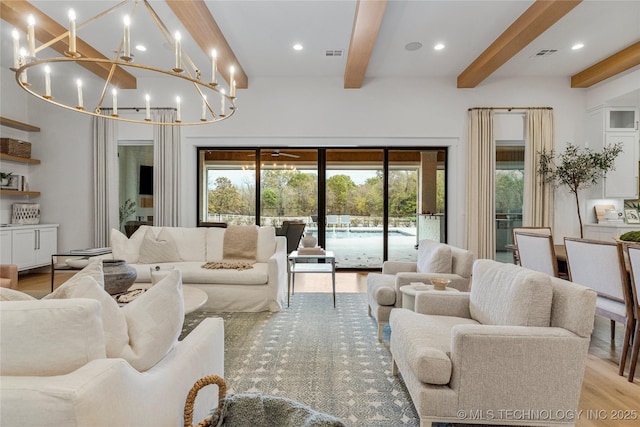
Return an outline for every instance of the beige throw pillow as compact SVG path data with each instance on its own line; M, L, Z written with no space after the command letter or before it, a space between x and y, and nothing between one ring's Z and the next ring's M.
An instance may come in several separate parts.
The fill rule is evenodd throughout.
M13 289L0 287L0 301L19 301L34 300L37 299L27 294Z
M157 238L150 227L146 232L140 248L140 253L138 261L141 264L145 264L182 261L181 259L174 241L166 230L161 230Z
M417 272L422 273L451 273L452 269L452 260L451 249L448 245L433 241L426 240L422 240L419 245L417 260Z

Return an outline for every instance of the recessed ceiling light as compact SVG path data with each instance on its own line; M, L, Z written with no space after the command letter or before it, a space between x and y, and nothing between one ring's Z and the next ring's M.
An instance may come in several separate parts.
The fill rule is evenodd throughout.
M445 45L441 43L439 43L434 46L434 50L441 50L445 48Z
M411 42L405 45L405 49L408 51L414 51L418 50L423 46L422 43L418 42Z
M297 43L298 44L294 44L293 47L294 50L299 51L303 49L303 46L301 44Z
M145 46L140 44L136 45L135 47L138 51L145 52L147 50Z
M584 44L582 43L577 43L573 45L571 49L574 50L578 50L584 47Z

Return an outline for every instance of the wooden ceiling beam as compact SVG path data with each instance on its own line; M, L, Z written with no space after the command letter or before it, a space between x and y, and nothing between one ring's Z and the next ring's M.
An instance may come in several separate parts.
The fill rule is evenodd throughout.
M168 5L206 55L210 56L212 50L216 48L217 54L217 61L218 71L223 78L231 85L229 68L233 65L235 68L234 78L236 82L236 88L243 89L248 88L248 78L246 74L208 8L203 0L165 0Z
M0 5L0 14L1 18L26 34L26 17L32 13L36 21L35 32L35 38L42 43L46 43L55 38L67 32L68 30L27 1L9 1L1 0ZM121 67L117 67L111 80L114 85L121 89L135 89L138 85L135 77ZM85 62L76 63L103 79L107 80L110 70L110 64ZM90 45L78 37L76 43L78 53L85 57L108 59ZM64 37L50 47L62 55L68 50L68 37Z
M637 42L599 62L576 74L571 77L571 88L587 88L593 85L618 74L636 66L640 65L640 41Z
M361 88L366 72L370 58L372 54L387 4L387 0L358 0L356 7L355 15L345 71L344 78L344 88Z
M457 77L457 88L474 88L531 42L554 24L579 4L583 0L537 0L475 60Z

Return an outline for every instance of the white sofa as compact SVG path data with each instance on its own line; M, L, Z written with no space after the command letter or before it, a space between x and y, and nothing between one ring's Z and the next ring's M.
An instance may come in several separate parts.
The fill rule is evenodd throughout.
M2 329L0 340L0 426L98 427L129 426L179 427L183 425L183 410L188 391L198 379L208 375L224 376L224 327L222 318L207 318L181 341L177 341L183 323L182 286L177 271L126 307L120 308L104 290L99 278L83 270L53 293L51 298L37 300L13 290L0 289L0 318ZM194 411L194 420L201 422L217 404L217 387L207 387L198 394ZM96 263L95 269L101 274L101 263Z
M201 266L207 262L223 260L223 245L226 228L212 227L200 227L196 228L142 226L129 238L115 229L111 231L111 241L112 253L106 258L123 259L137 270L137 283L151 283L150 267L158 266L162 267L173 266L181 271L184 285L194 286L208 293L208 299L203 308L220 312L238 312L279 311L286 298L287 280L287 265L286 238L275 235L275 228L268 226L258 228L256 262L251 269L244 270L228 269L206 269ZM141 262L141 253L146 235L149 230L158 238L172 241L175 245L178 259L165 258L159 262Z
M537 425L576 424L578 406L595 311L596 293L591 289L518 266L487 260L477 260L473 269L473 283L470 293L427 291L416 295L416 312L401 308L393 309L390 316L391 337L390 348L392 354L394 373L400 372L420 418L420 425L425 427L437 422L521 425Z

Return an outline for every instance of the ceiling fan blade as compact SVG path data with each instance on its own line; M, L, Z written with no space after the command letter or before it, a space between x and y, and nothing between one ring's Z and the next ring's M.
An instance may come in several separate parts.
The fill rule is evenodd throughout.
M300 156L293 154L286 153L280 152L279 154L280 156L284 156L292 158L299 158Z

